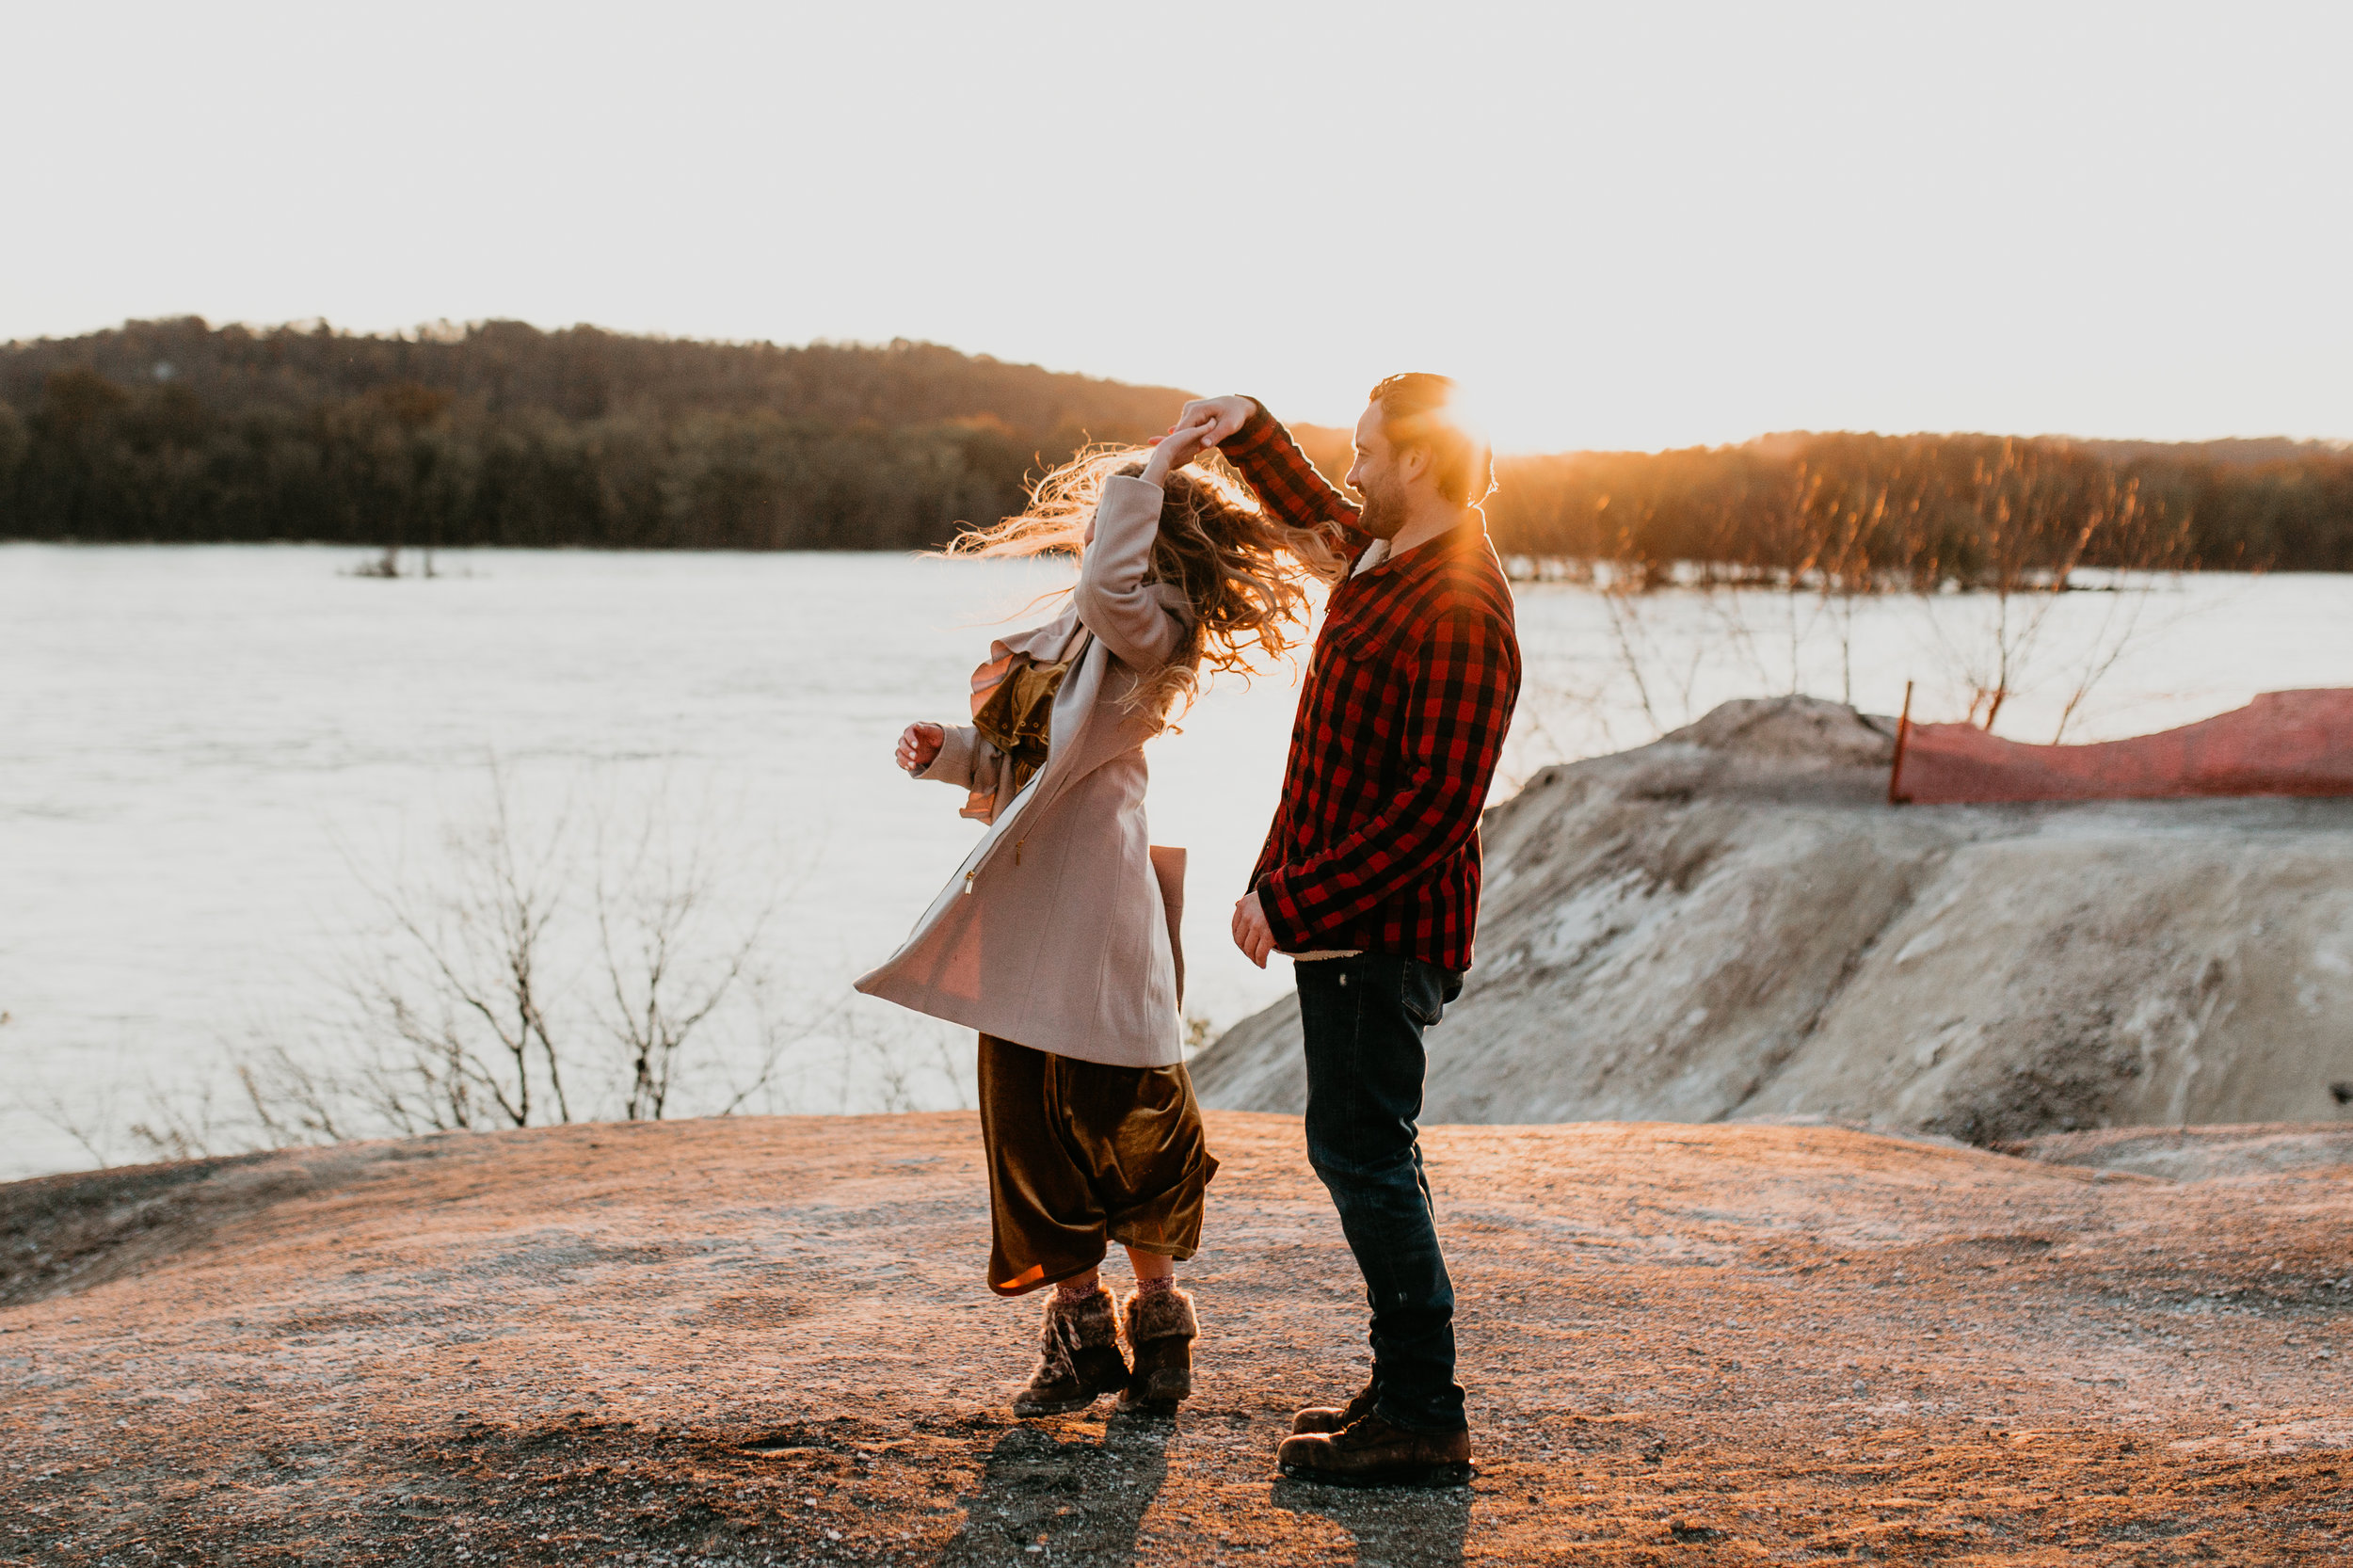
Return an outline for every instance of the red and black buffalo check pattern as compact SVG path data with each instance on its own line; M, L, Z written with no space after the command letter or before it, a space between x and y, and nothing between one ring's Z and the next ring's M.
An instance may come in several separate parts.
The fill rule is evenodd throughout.
M1466 526L1346 580L1333 589L1295 720L1280 803L1252 878L1278 946L1286 952L1351 948L1413 957L1456 972L1470 968L1481 876L1479 821L1515 703L1521 670L1512 592L1482 529ZM1359 548L1369 541L1352 527L1358 508L1319 475L1285 428L1261 408L1221 448L1272 512L1296 526L1339 522Z

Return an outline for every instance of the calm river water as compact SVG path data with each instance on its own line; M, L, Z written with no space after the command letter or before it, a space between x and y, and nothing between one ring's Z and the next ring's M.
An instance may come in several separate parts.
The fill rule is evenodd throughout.
M524 837L568 824L575 846L652 817L717 854L719 925L737 931L773 904L757 950L769 1012L804 1029L756 1109L827 1111L960 1104L968 1092L968 1046L952 1032L847 993L848 980L893 948L977 833L948 789L906 781L888 760L894 735L910 718L957 718L967 678L1000 617L1068 575L1040 564L948 563L864 554L695 555L482 552L446 558L436 581L358 579L351 552L312 547L94 548L0 546L0 1009L8 1082L0 1089L0 1178L91 1162L68 1125L111 1159L147 1158L133 1131L158 1095L176 1106L232 1102L231 1064L259 1042L325 1064L350 1048L339 1010L344 974L394 938L367 888L432 879L449 829L484 822L495 759ZM1588 589L1559 584L1520 589L1529 683L1502 789L1547 762L1636 744L1733 696L1802 688L1886 712L1916 679L1921 717L1957 717L1988 607L1968 600L1865 604L1850 625L1779 596L1658 595L1625 620ZM2029 652L2029 687L2004 711L2002 733L2047 741L2077 676L2133 624L2133 636L2073 723L2071 740L2141 732L2233 707L2263 689L2353 683L2353 581L2205 577L2137 593L2067 595ZM1258 972L1230 949L1225 921L1272 811L1296 691L1289 674L1218 687L1152 752L1154 840L1191 848L1189 1008L1212 1029L1236 1021L1289 986L1283 964ZM756 1054L748 1023L711 1035L714 1056ZM585 985L579 965L551 983Z

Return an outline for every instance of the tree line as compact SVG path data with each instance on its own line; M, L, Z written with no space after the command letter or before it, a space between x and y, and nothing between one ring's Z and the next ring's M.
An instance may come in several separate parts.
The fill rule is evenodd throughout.
M645 549L919 549L1018 509L1027 480L1093 440L1137 441L1163 430L1187 394L1015 365L920 343L787 346L680 341L497 321L373 336L314 325L256 329L184 318L0 346L0 536L101 541L321 541L374 547L561 546ZM1611 563L1639 584L1695 562L1730 578L1918 586L2100 566L2353 571L2353 451L2314 441L2087 442L1980 436L1801 434L1654 454L1580 453L1503 459L1488 514L1497 548L1513 555ZM1334 473L1346 469L1345 432L1303 429L1311 456Z
M1705 563L1717 571L1784 580L1796 573L1845 591L1993 585L2077 568L2353 570L2353 451L2322 442L2232 441L2173 445L1966 435L1804 434L1763 438L1738 446L1647 454L1582 454L1526 458L1499 466L1499 490L1488 508L1497 538L1528 554L1613 562L1639 574L1657 574L1674 563Z
M0 347L0 536L96 541L319 541L380 547L554 546L643 549L914 549L944 544L966 520L992 520L1021 506L1025 476L1093 440L1141 440L1167 427L1186 394L1014 365L924 344L773 345L674 341L497 321L383 337L313 327L213 328L192 317Z

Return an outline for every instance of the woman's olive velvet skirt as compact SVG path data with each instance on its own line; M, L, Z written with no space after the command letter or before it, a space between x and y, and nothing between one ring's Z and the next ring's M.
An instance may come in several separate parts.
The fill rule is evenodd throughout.
M1111 1242L1182 1260L1198 1251L1206 1186L1216 1171L1186 1066L1119 1067L1053 1055L983 1033L979 1042L978 1090L991 1194L993 1242L988 1279L994 1292L1015 1296L1082 1273L1102 1262Z

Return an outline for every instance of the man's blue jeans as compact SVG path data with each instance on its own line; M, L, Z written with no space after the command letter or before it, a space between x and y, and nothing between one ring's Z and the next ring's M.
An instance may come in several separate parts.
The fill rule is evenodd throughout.
M1305 1131L1310 1162L1329 1192L1369 1291L1377 1414L1396 1426L1433 1433L1465 1430L1464 1392L1454 1380L1453 1290L1440 1250L1417 1137L1426 1066L1421 1034L1461 991L1461 976L1420 961L1384 953L1297 963L1308 1088Z

